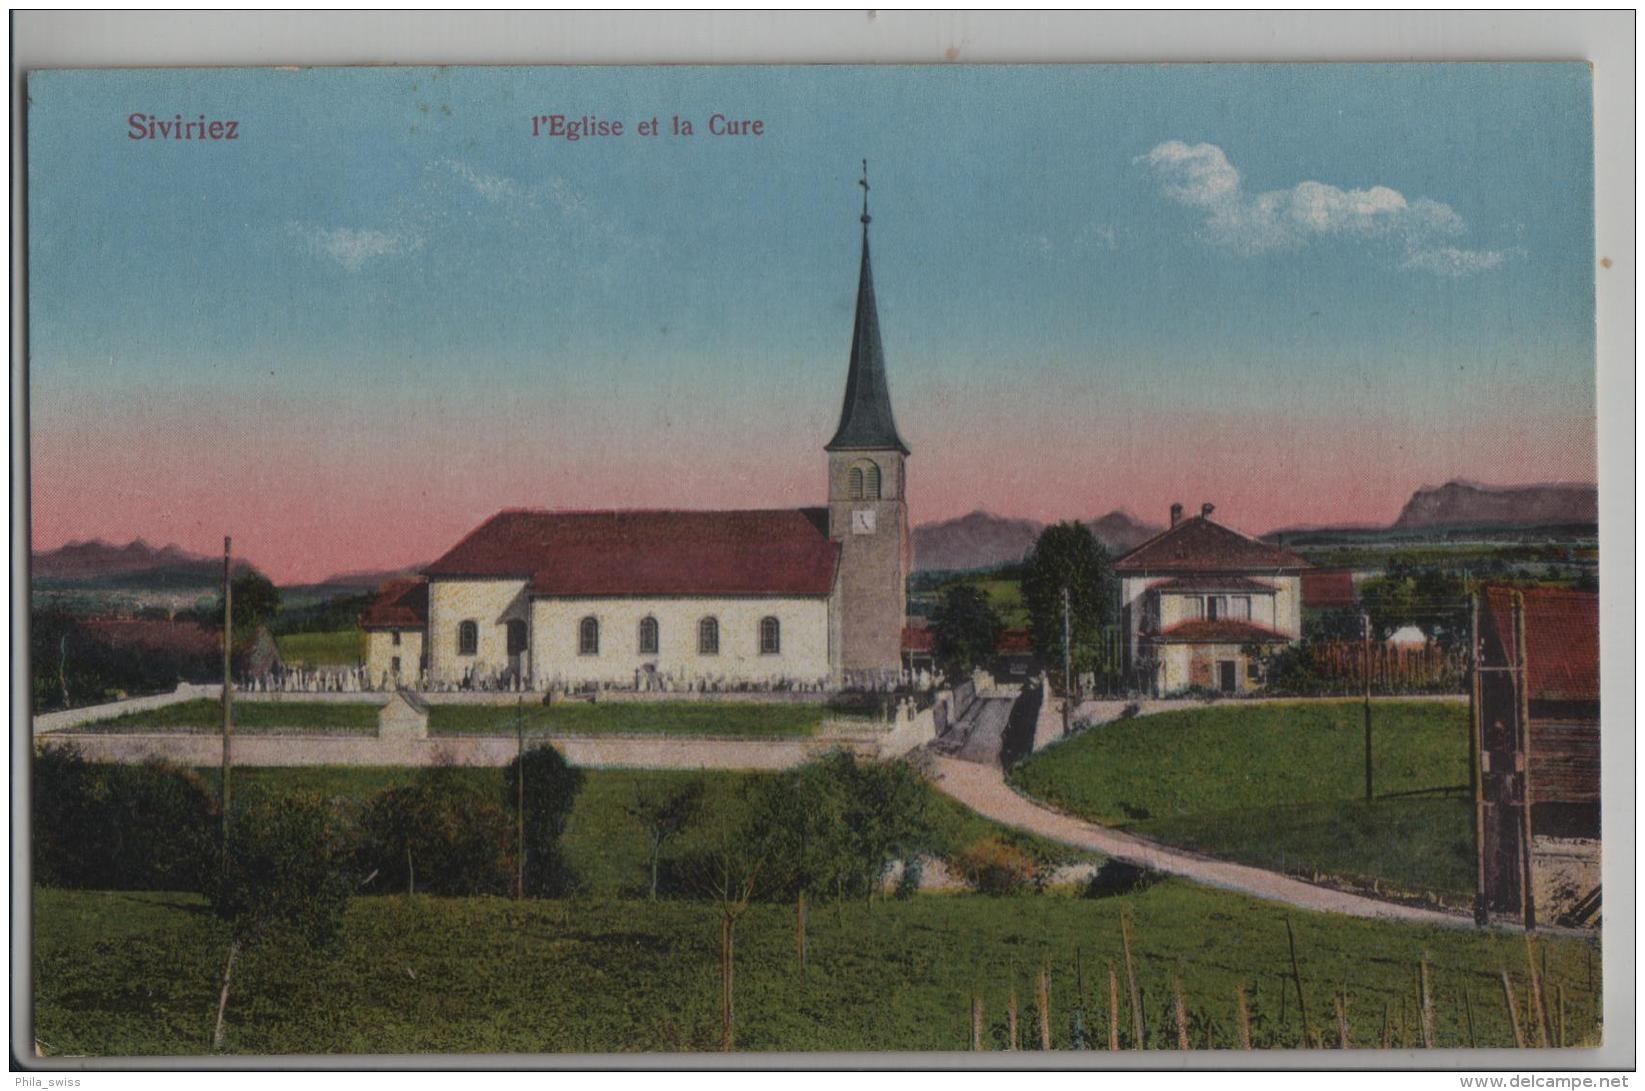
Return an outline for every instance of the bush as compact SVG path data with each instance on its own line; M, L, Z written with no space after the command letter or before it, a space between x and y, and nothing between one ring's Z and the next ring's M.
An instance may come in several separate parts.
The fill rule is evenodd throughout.
M36 754L33 763L34 865L36 882L52 886L89 888L200 891L218 859L219 806L214 791L193 771L154 758L138 766L92 764L72 745L50 745Z
M1000 836L992 836L973 843L950 858L948 862L949 869L980 894L1007 895L1040 890L1049 879L1050 869L1032 852L1021 844Z
M760 849L766 892L788 899L805 890L824 897L866 897L878 892L889 865L897 859L907 860L933 848L937 839L927 813L931 789L916 769L903 762L862 762L845 750L837 750L760 784L754 789L742 840Z
M575 886L575 877L561 852L560 839L583 779L582 771L567 763L559 751L552 746L542 745L533 748L511 761L504 771L502 788L505 808L518 820L521 791L520 768L523 761L523 804L526 859L524 877L525 892L538 896L557 897L569 892Z
M509 891L513 884L515 830L508 812L489 794L468 785L451 766L436 766L423 769L411 784L385 790L373 798L362 819L362 835L357 857L363 874L375 874L370 889L394 892L417 890L446 895L501 894Z
M314 947L328 946L338 938L348 898L354 886L349 863L352 848L331 808L315 794L298 794L258 801L232 817L229 834L227 874L215 871L207 890L218 915L231 923L237 940L254 942L275 934L294 937Z

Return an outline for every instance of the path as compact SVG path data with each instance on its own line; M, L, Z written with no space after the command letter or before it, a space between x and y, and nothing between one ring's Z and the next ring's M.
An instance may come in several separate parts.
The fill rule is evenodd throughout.
M1201 883L1307 909L1362 917L1450 927L1474 927L1472 916L1394 903L1322 887L1259 868L1196 855L1056 812L1017 793L1008 785L998 764L934 757L936 786L946 794L989 819L1077 848L1101 854L1134 866L1187 878Z

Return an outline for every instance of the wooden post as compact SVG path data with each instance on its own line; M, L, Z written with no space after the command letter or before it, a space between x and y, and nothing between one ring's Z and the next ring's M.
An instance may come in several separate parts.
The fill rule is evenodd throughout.
M1334 998L1337 1022L1339 1049L1346 1050L1351 1048L1349 1025L1347 1013L1347 1001L1345 993L1337 993Z
M1063 657L1064 663L1063 730L1064 737L1069 734L1071 726L1071 707L1073 692L1073 686L1071 674L1071 636L1070 595L1069 588L1065 585L1062 590L1063 608Z
M516 719L517 736L516 777L517 847L515 893L515 899L523 899L526 855L524 793L523 698L518 701Z
M1307 1048L1312 1039L1296 950L1293 929L1288 915L1285 919L1292 971L1292 975L1298 997L1299 1011L1301 1021L1304 1047Z
M1140 991L1136 977L1129 936L1129 916L1121 915L1122 942L1132 1015L1134 1040L1133 1050L1146 1050L1145 1023L1142 1009Z
M1017 993L1013 984L1008 997L1008 1046L1008 1050L1017 1051L1019 1047Z
M1435 1048L1435 1027L1428 967L1425 956L1419 960L1418 985L1419 1015L1422 1041L1424 1048Z
M1112 961L1108 965L1108 1047L1110 1051L1118 1051L1120 1047L1119 1042L1119 996L1117 976Z
M225 1039L225 1016L230 991L231 975L239 950L239 940L231 942L222 980L212 1044L214 1050L222 1049Z
M1475 852L1476 860L1475 921L1477 926L1485 927L1489 920L1486 884L1486 810L1483 775L1483 735L1480 660L1479 613L1479 594L1477 590L1470 595L1469 689L1470 763L1474 802Z
M1509 1020L1513 1030L1516 1048L1524 1049L1526 1044L1510 979L1507 971L1504 967L1501 972L1501 980L1506 1008Z
M1559 1048L1565 1048L1567 1041L1566 1027L1567 1026L1564 983L1559 983L1556 987L1556 992L1558 1019L1558 1031L1557 1044Z
M1177 1031L1177 1045L1179 1050L1188 1050L1192 1048L1186 1024L1186 1013L1180 973L1173 976L1173 995L1174 1009Z
M802 985L806 979L807 961L807 907L805 893L802 889L798 896L796 908L796 953Z
M231 537L224 537L223 584L224 605L223 610L222 708L221 803L221 866L224 883L228 879L230 814L231 808L231 751L233 704L232 665L232 606Z
M1542 981L1537 968L1531 932L1525 932L1527 970L1529 983L1530 1009L1540 1048L1548 1048L1550 1043L1550 1028Z
M971 1003L971 1025L972 1051L980 1051L984 1050L983 1039L983 1012L981 996L973 992Z
M1468 1044L1470 1048L1476 1048L1476 1036L1473 1012L1471 1002L1471 993L1465 985L1462 991L1465 1003L1466 1024L1468 1036Z
M1517 705L1518 748L1524 768L1519 771L1521 788L1521 886L1524 926L1528 931L1537 928L1533 886L1532 843L1532 762L1528 688L1526 661L1523 593L1515 590L1512 599Z
M1049 975L1048 968L1042 965L1037 982L1036 1003L1039 1028L1040 1048L1044 1051L1051 1051L1052 1045L1049 999Z
M1244 987L1242 983L1235 988L1240 1047L1244 1050L1249 1050L1253 1048L1251 1039L1249 1014Z
M1362 612L1362 624L1365 660L1363 696L1364 744L1364 784L1365 802L1369 805L1373 800L1372 714L1371 709L1371 666L1372 634L1371 619L1368 612Z

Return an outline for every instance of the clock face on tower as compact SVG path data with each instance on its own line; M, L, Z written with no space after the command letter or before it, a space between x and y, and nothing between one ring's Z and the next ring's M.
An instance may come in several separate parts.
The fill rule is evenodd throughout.
M876 512L872 509L859 509L853 511L851 523L853 534L873 534L876 529Z

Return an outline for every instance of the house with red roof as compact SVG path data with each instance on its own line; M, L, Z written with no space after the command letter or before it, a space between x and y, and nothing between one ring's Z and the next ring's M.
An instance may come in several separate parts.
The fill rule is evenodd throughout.
M908 453L892 413L871 271L865 196L858 292L844 399L834 436L825 444L827 492L824 506L769 510L504 510L487 519L426 568L419 581L389 583L360 618L368 636L368 670L374 683L548 689L592 684L642 688L763 685L884 685L900 679L910 553L906 495Z
M1126 634L1129 671L1138 687L1157 697L1197 688L1233 694L1261 689L1263 662L1269 653L1301 638L1302 578L1311 566L1299 556L1236 531L1211 518L1215 507L1207 502L1198 516L1184 518L1182 504L1173 504L1168 528L1119 558L1113 566L1121 582L1122 623Z

